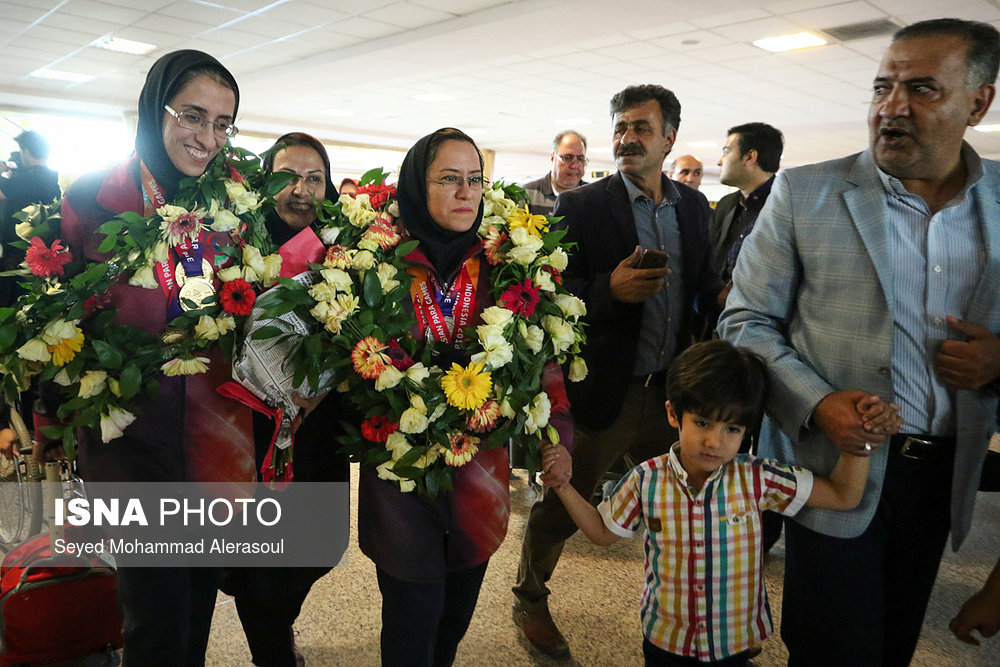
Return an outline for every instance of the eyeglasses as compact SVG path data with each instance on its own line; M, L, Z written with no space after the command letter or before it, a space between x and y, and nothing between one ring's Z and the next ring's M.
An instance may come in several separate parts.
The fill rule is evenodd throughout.
M439 179L426 179L426 181L443 187L450 190L457 190L467 183L470 190L482 190L484 186L490 185L490 180L481 176L472 176L465 178L449 174L443 176Z
M585 165L589 163L589 159L585 155L581 155L567 154L563 155L557 154L556 158L557 156L563 165L571 165L574 161Z
M206 119L200 114L194 111L189 111L177 112L168 105L164 105L164 109L174 117L182 128L194 131L201 131L205 126L211 125L215 134L219 136L233 137L237 135L239 131L237 127L231 122L226 120L219 120L211 121Z

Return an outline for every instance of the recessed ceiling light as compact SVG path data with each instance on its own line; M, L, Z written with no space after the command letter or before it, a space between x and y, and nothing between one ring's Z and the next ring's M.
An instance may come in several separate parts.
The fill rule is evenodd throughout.
M125 39L106 36L92 42L92 46L102 48L107 50L135 55L143 55L149 53L158 47L153 44Z
M1000 124L983 124L979 125L973 126L973 129L977 131L986 133L991 132L1000 132Z
M322 112L325 116L326 115L337 117L348 117L354 115L353 111L342 109L329 109Z
M80 83L86 82L94 78L95 76L57 70L46 69L42 68L34 71L29 75L39 78Z
M426 102L446 102L455 101L457 98L451 95L439 93L425 93L414 96L413 99Z
M687 142L686 145L690 147L715 147L718 145L717 142L709 141L696 141L692 142Z
M806 32L801 32L793 34L761 39L752 43L759 48L772 52L782 52L791 50L824 45L828 43L826 40L812 33Z
M574 126L588 125L592 124L592 120L585 118L575 117L577 118L570 118L556 119L554 122L559 125L571 127Z

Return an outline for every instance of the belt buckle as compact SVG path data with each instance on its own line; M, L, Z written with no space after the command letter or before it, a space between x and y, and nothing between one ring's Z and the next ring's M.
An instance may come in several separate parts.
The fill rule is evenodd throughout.
M915 446L925 446L929 447L933 444L929 441L911 437L907 437L904 442L900 450L900 455L913 459L920 459L921 457L919 453L910 453L911 447Z

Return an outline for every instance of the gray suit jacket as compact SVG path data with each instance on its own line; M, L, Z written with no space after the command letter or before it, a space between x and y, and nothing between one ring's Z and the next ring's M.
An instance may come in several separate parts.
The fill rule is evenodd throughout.
M799 464L826 476L834 468L839 451L817 427L805 427L816 405L830 392L857 388L887 398L893 397L891 371L893 315L892 274L886 231L885 193L869 151L832 161L789 170L778 175L769 199L741 251L734 274L734 286L719 324L720 335L733 343L753 349L767 361L772 385L761 435L760 454ZM995 416L997 397L986 391L958 391L954 395L957 423L957 442L951 504L953 545L956 550L969 530L979 476ZM1000 333L1000 163L983 160L984 176L971 192L977 204L987 258L966 312L953 314ZM854 510L844 512L806 508L795 519L814 530L838 537L856 537L868 527L878 502L889 450L885 446L873 456L863 502Z

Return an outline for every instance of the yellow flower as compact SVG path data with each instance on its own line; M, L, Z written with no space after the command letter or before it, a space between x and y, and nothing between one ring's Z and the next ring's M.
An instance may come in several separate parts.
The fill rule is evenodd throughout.
M508 226L511 230L523 228L529 233L540 238L543 233L548 232L548 222L545 216L539 215L532 215L529 211L527 205L522 209L517 209L507 218Z
M585 361L582 357L575 356L570 364L568 378L572 382L579 382L586 378L588 372L588 368Z
M87 371L80 379L80 388L78 394L80 398L91 398L100 394L107 385L107 373L104 371Z
M161 371L167 376L188 375L192 375L206 372L208 369L207 364L210 360L205 357L184 358L177 358L172 359L161 366Z
M214 318L208 315L202 315L195 326L195 337L210 340L217 340L220 334L218 326Z
M449 441L449 446L443 453L447 465L457 467L464 465L469 462L474 455L478 452L478 445L480 438L466 434L456 432L451 435Z
M442 379L441 383L449 404L462 409L473 410L479 407L489 397L492 386L491 376L489 372L483 372L484 363L470 362L468 367L464 368L455 363Z
M85 337L82 331L76 327L77 334L73 337L64 339L59 343L55 345L49 345L48 348L52 355L52 362L57 366L63 366L71 361L82 348Z
M20 347L17 351L18 356L27 361L48 362L51 358L51 353L49 347L44 341L39 338L33 338Z

